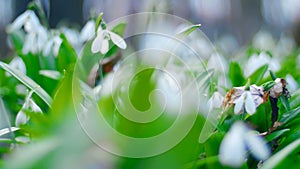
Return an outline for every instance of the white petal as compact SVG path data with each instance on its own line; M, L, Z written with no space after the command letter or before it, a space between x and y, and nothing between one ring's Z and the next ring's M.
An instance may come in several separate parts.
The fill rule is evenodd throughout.
M102 54L106 54L108 52L109 48L109 41L107 39L103 39L102 44L100 51Z
M22 111L24 110L20 110L17 115L16 117L15 124L18 128L20 125L26 124L29 119L29 117Z
M230 130L224 138L220 146L219 155L219 159L222 164L234 167L239 167L245 162L246 154L246 146L244 142L244 137L245 129L241 122L237 122L232 126Z
M213 109L213 97L212 97L208 100L207 104L209 109L209 111L210 113Z
M298 85L297 81L293 78L294 77L289 74L286 75L286 79L288 86L288 88L292 91L294 91L298 89Z
M245 135L245 139L247 146L254 157L258 160L266 160L270 155L270 151L266 143L261 137L250 131Z
M253 115L255 113L256 109L255 103L253 98L250 92L249 91L245 92L246 94L245 104L245 108L247 112L249 115Z
M95 34L95 22L91 20L92 21L88 21L84 27L82 29L80 34L80 38L82 41L86 41L92 38Z
M245 93L243 93L236 101L234 109L234 113L236 114L240 114L243 110L244 106Z
M59 37L57 36L53 38L54 43L53 46L53 52L54 56L57 56L59 52L60 47L62 43L62 39Z
M28 11L26 11L22 14L18 16L14 22L9 26L8 31L10 32L20 29L25 23L29 17L31 12L29 9Z
M29 106L33 112L42 112L42 111L38 105L31 99L29 101Z
M44 47L43 51L43 55L45 56L49 56L49 55L51 51L51 49L53 45L53 40L49 40Z
M214 99L213 100L213 104L214 108L220 108L222 105L224 98L219 92L215 92L213 95Z
M35 44L34 45L35 41L35 34L33 33L29 33L25 38L25 39L22 51L24 55L25 54L26 54L34 48Z
M116 44L119 48L124 49L127 47L126 43L122 37L113 32L109 31L110 37L114 44Z
M102 44L103 39L103 35L101 33L97 35L92 44L92 45L91 49L93 53L96 53L100 51Z
M24 74L26 74L26 68L25 64L21 58L19 57L14 57L14 58L9 64L10 66L19 70Z

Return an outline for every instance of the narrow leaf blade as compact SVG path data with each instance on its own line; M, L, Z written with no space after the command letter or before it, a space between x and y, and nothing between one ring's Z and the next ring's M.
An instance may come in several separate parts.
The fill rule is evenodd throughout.
M50 106L52 102L52 98L49 96L47 92L40 87L40 85L39 85L31 79L19 71L10 67L10 66L5 63L0 61L0 67L7 71L8 72L22 83L29 88L35 92L48 106Z

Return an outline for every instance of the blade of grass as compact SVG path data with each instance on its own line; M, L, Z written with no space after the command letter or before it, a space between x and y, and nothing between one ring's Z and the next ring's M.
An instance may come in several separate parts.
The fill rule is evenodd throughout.
M0 61L0 67L7 71L8 72L22 83L29 88L35 92L48 106L50 106L52 102L52 99L45 90L42 89L38 84L28 77L19 71L10 67L10 66L5 63Z
M19 130L19 128L15 127L9 127L7 128L1 129L0 132L0 136L2 136L9 133Z
M300 139L297 140L293 142L277 153L268 159L261 168L262 169L267 169L274 168L283 160L296 149L300 146Z

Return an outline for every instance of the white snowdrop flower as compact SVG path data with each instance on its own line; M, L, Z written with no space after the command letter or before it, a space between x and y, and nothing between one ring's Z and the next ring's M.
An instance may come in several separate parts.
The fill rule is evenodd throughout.
M266 31L260 30L262 31L260 31L254 36L253 41L253 46L258 49L263 50L271 50L275 48L275 40L271 33Z
M39 20L38 18L32 10L27 10L16 19L8 28L8 32L12 32L18 30L20 30L24 25L24 29L27 34L26 34L24 43L22 51L25 54L31 52L35 54L42 50L42 49L48 38L48 34L46 29L41 25Z
M63 32L69 42L74 46L80 46L80 34L77 30L66 27L62 27L61 30L61 32Z
M241 122L236 122L231 128L222 141L220 146L219 153L219 159L222 164L234 167L238 167L242 165L245 162L246 154L247 153L245 149L244 140L243 136L245 131L244 126Z
M9 63L10 67L17 69L24 74L26 74L26 68L25 64L21 58L17 56L18 57L14 57L13 60ZM10 76L10 74L8 73L5 75Z
M15 124L18 128L21 125L26 124L28 122L29 118L29 116L23 111L26 110L31 110L33 112L38 113L42 113L42 111L38 105L30 98L27 100L26 100L21 109L18 113L16 117ZM29 94L29 98L30 96L32 94Z
M24 26L27 21L28 23L28 19L29 21L32 17L33 16L35 15L33 11L32 10L28 10L26 11L17 17L14 22L10 25L9 25L7 30L9 33L20 29Z
M60 46L62 42L62 40L58 35L54 35L56 36L51 37L46 44L43 50L43 55L45 56L49 56L50 52L51 53L55 56L57 56L59 51Z
M249 129L241 122L235 122L229 131L224 138L220 146L219 153L219 159L222 164L229 166L238 168L239 167L246 161L247 155L247 151L249 150L252 155L258 160L266 160L270 155L270 151L266 144L266 142L258 135L254 133L256 132Z
M44 46L46 43L48 39L48 35L47 31L43 26L39 25L40 26L36 26L36 28L31 30L28 33L25 38L25 39L22 51L25 55L26 54L30 52L31 52L35 54L43 50Z
M299 88L297 81L293 78L294 77L289 74L286 75L286 80L288 85L286 86L290 89L288 90L294 91Z
M267 101L266 96L264 92L264 88L261 86L251 85L249 91L245 91L245 86L241 87L235 87L230 90L226 95L224 101L225 108L227 106L232 106L230 105L235 104L234 111L235 114L239 114L244 112L245 109L249 115L251 115L255 112L257 107L261 104Z
M102 52L100 53L105 54L108 52L109 48L109 40L112 40L113 43L119 47L119 48L124 49L127 47L126 43L123 38L118 35L117 34L106 29L104 29L104 30L99 27L98 32L97 30L97 35L92 44L92 48L91 49L93 53Z
M235 114L239 114L244 112L245 109L247 113L251 115L253 115L255 113L256 109L255 103L250 91L245 91L235 102L234 112Z
M82 42L88 41L88 40L92 39L95 35L95 22L93 20L89 20L91 21L88 21L82 29L80 33L80 38Z
M209 112L210 112L215 108L220 108L222 105L224 98L219 92L214 92L212 96L208 101L208 103L207 103L209 108Z
M249 60L247 62L245 66L244 74L247 78L248 77L253 73L259 68L264 65L267 64L269 65L269 69L275 72L279 70L281 66L279 61L277 59L273 58L272 58L265 52L261 52L259 55L255 54L251 56Z
M20 125L26 124L29 119L29 118L22 109L18 112L18 113L16 117L15 124L18 128Z
M270 151L268 147L266 146L266 142L261 138L263 137L258 136L256 132L254 131L249 130L244 133L246 133L244 137L246 139L244 139L246 146L254 157L258 160L266 160L270 155Z

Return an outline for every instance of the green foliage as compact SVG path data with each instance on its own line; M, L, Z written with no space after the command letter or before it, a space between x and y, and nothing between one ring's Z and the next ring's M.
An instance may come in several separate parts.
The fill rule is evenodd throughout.
M8 72L16 78L22 83L27 86L27 87L35 92L40 98L44 100L47 105L50 106L52 102L52 100L50 96L36 83L31 79L23 74L19 71L15 69L13 69L8 65L2 62L0 62L0 67Z
M148 123L141 123L125 118L122 113L131 113L131 109L138 110L142 113L156 113L161 110L154 105L159 105L161 101L154 98L158 83L158 79L156 67L149 68L146 63L141 63L139 59L126 61L129 66L139 66L124 69L124 78L109 80L113 75L109 72L102 77L102 59L110 59L118 56L122 57L122 53L116 45L109 41L110 50L105 54L91 52L93 38L74 44L63 31L49 29L45 14L40 4L34 2L32 7L38 11L41 22L50 37L50 32L58 32L61 43L56 57L52 51L47 57L43 50L25 53L22 50L26 41L26 31L18 30L8 33L13 47L13 54L20 57L26 68L25 74L20 71L9 63L10 58L4 62L0 61L0 148L0 167L6 169L92 168L96 167L119 168L143 168L147 169L158 168L174 169L209 168L230 168L221 163L219 153L221 143L233 124L238 121L243 121L258 134L262 135L272 151L270 158L261 163L250 155L240 168L251 169L262 165L262 168L284 168L293 162L295 168L299 167L300 127L299 93L294 89L290 91L292 98L288 98L281 94L278 104L279 110L278 122L272 127L271 118L271 104L266 97L275 85L276 77L285 78L287 74L291 75L299 86L300 71L297 62L299 51L295 50L285 58L279 58L274 51L264 51L274 59L281 59L281 68L277 71L270 71L270 76L266 77L267 70L271 68L270 63L260 66L250 76L245 77L244 67L253 54L264 52L251 46L241 52L244 57L229 61L224 67L229 69L222 73L217 72L217 68L204 71L194 70L188 75L185 69L181 69L175 74L184 73L186 77L193 76L203 97L194 115L189 112L183 112L185 119L180 119L166 109L157 119ZM135 158L114 156L103 150L97 148L99 142L112 147L118 149L118 139L107 140L102 137L112 134L105 127L106 123L112 130L128 137L141 139L151 137L155 137L168 129L178 120L183 123L177 129L179 134L190 117L196 119L185 136L176 146L161 154L151 157ZM233 113L236 102L230 102L227 106L223 99L218 107L205 107L215 92L219 92L222 96L233 87L244 86L248 87L252 84L265 87L262 96L256 93L252 95L261 102L253 115ZM20 126L16 126L15 122L19 113L27 103L28 97L41 108L44 113L36 113L29 109L24 111L28 121ZM100 25L123 37L128 23L118 23L111 28L104 21L101 13L95 23L95 31ZM123 141L120 152L124 152L128 150L150 152L157 148L160 142L155 142L138 149L138 145ZM180 39L190 36L201 24L189 26L182 30L175 36ZM83 126L88 123L99 138L93 140ZM91 114L96 112L105 120L98 124L92 123L89 118L94 118ZM91 73L95 74L100 81L95 86L88 83ZM168 61L169 66L179 67L185 64L178 64ZM161 140L168 145L173 139L172 135L168 140ZM186 79L177 82L180 87L184 86ZM99 65L98 72L92 72L94 65ZM126 79L126 74L134 74L133 79ZM222 84L222 80L231 82L231 86ZM30 91L36 94L31 97L25 95ZM207 63L209 58L204 58L203 63ZM248 78L250 82L246 84Z
M263 78L265 74L268 69L268 65L264 65L259 68L253 73L248 77L250 79L250 83L253 84L259 84L259 83Z
M233 86L243 86L245 84L246 80L243 75L243 73L242 69L238 63L236 62L231 62L229 68L229 75L228 75L230 80L231 80Z

